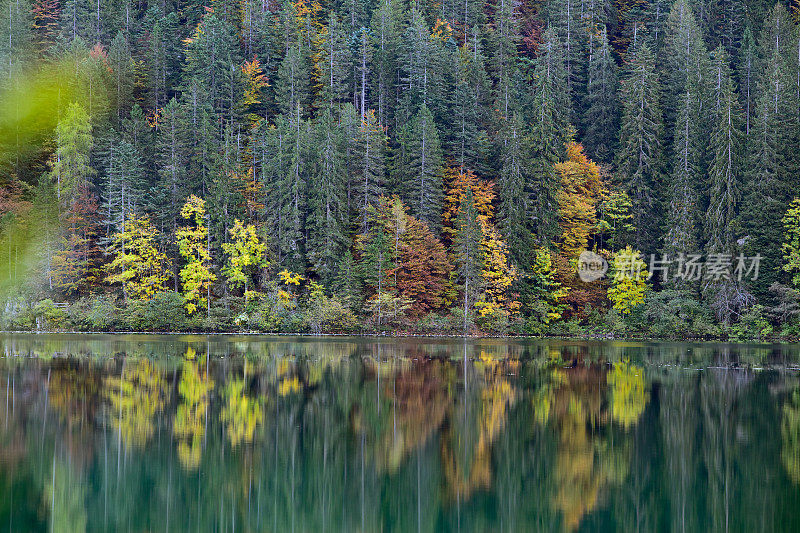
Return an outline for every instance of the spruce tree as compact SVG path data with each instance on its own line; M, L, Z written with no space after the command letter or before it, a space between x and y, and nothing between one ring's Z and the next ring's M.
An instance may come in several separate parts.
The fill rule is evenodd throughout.
M599 36L591 35L590 40L597 43L593 48L589 61L587 95L585 101L586 112L584 118L584 144L592 159L606 163L610 163L613 158L617 144L619 132L619 120L618 81L616 65L611 53L611 49L608 40L607 31L604 26Z
M404 134L399 138L401 154L400 162L395 169L397 176L396 181L399 185L404 202L409 206L412 215L425 222L435 231L441 226L441 204L443 196L442 180L443 168L443 156L438 132L433 116L427 106L423 104L410 123Z
M711 253L730 253L735 244L738 204L741 195L744 147L743 138L741 108L724 47L720 45L714 52L713 74L714 78L714 122L710 142L711 160L709 166L709 205L705 215L705 233L706 249Z
M309 193L309 214L307 222L308 246L308 259L323 285L330 286L334 279L338 262L347 246L347 220L345 146L346 141L341 128L336 123L331 112L327 110L315 125L312 134L312 145L316 154L313 158L313 167L311 171Z
M474 195L470 186L462 194L455 222L455 235L453 243L453 250L462 292L464 331L466 335L472 320L474 306L481 293L482 287L482 278L483 258L481 250L481 243L483 239L483 234L474 201Z
M625 75L621 83L621 100L623 105L617 166L624 187L632 201L633 224L635 228L633 239L635 248L650 253L656 243L659 214L658 199L655 193L661 185L661 147L662 121L660 105L660 89L658 76L655 70L655 59L647 44L641 43L631 52Z

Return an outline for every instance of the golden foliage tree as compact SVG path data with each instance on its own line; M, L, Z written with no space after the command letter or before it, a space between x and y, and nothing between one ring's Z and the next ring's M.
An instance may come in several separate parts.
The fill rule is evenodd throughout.
M210 284L217 279L215 274L210 269L211 258L208 246L208 230L205 219L206 215L205 201L194 195L190 195L180 213L182 218L190 222L190 225L179 228L176 234L179 251L187 262L180 272L180 276L182 281L187 312L191 315L201 306L206 306L208 312Z
M232 287L239 287L244 286L244 293L246 300L248 297L248 285L253 276L256 269L267 265L265 254L267 246L259 239L255 228L252 224L245 226L239 219L235 219L233 227L229 229L231 242L223 243L222 248L228 256L228 263L223 269L223 273Z
M641 259L640 253L629 246L613 255L611 268L613 273L611 285L607 292L608 297L612 302L614 308L625 314L629 314L633 308L643 303L648 286L648 275L645 262Z
M136 300L150 300L154 295L162 290L169 276L168 271L168 260L165 254L159 252L155 246L155 240L158 233L148 218L133 215L126 223L123 231L114 235L115 257L108 266L109 271L116 272L106 278L109 283L122 283L125 297Z
M597 206L601 198L603 187L599 166L584 155L583 146L571 140L567 145L567 161L556 163L555 167L561 179L561 185L557 196L559 211L559 223L561 230L560 250L570 258L576 256L587 247L589 237L596 231L597 219Z

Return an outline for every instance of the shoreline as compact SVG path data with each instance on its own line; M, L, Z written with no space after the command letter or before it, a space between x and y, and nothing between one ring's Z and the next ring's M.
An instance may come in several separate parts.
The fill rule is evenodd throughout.
M488 334L468 335L425 333L404 333L400 332L384 333L379 332L369 333L324 333L292 332L230 331L144 331L130 330L100 331L65 330L0 330L0 334L55 335L59 334L80 335L111 335L115 336L132 335L156 336L161 335L230 336L277 337L293 337L314 338L337 337L399 339L463 339L471 341L486 339L592 341L653 342L750 344L773 345L785 345L800 344L800 339L796 338L785 339L775 338L740 340L718 337L677 338L671 337L596 335L573 336L555 335L492 335Z

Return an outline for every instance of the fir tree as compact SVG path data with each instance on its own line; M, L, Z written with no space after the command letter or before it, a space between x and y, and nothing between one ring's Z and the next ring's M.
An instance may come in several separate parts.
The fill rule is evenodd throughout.
M661 146L662 120L660 108L660 89L655 66L654 56L646 44L640 44L632 51L626 74L621 83L621 99L623 103L623 110L620 133L620 147L617 156L617 165L624 185L633 203L632 213L635 230L633 241L637 248L651 251L656 238L655 228L658 224L659 212L655 192L660 186L661 164Z
M618 81L615 63L611 53L605 26L598 36L591 35L590 40L598 43L593 49L589 59L587 96L585 100L586 110L584 121L584 143L589 154L596 160L607 163L611 161L617 145L619 130L619 120Z
M422 220L435 230L441 225L441 214L443 158L439 136L433 116L427 107L423 104L419 111L399 138L401 155L399 163L395 170L397 174L396 181L400 186L400 190L406 203L410 206L412 215Z

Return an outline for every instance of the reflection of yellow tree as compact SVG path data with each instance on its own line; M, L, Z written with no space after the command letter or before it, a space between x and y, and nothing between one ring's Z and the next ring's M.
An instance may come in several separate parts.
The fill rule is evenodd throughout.
M258 401L248 397L245 393L245 382L241 379L229 381L225 389L226 403L221 414L221 420L226 426L228 436L233 447L237 446L242 442L252 442L255 431L258 425L262 423L264 418L262 406Z
M507 361L500 364L482 351L477 367L485 371L486 379L480 395L481 404L478 436L471 462L464 473L464 466L456 458L453 450L443 439L441 451L444 473L451 496L467 498L477 489L490 487L492 475L491 468L491 451L492 445L504 426L509 410L516 401L516 391L504 377L511 371L516 371L517 361Z
M795 391L790 399L783 408L783 417L781 430L782 434L782 458L790 478L796 483L800 484L800 391Z
M184 467L188 469L196 468L200 463L202 448L202 438L204 434L210 396L214 386L213 380L209 379L205 374L201 374L199 367L196 363L187 361L182 368L181 377L178 388L181 401L177 409L173 426L173 432L178 441L178 457Z
M623 361L614 363L613 368L607 375L607 382L611 389L611 411L612 419L627 430L636 424L642 414L649 399L649 394L646 389L644 371L641 367Z
M554 479L556 486L552 502L553 507L563 513L565 529L576 529L585 515L595 508L604 487L623 482L628 472L628 456L630 452L630 443L624 439L613 446L607 433L612 418L620 422L632 419L630 414L618 419L612 414L614 407L605 402L606 384L615 381L629 385L621 390L636 390L637 386L630 384L637 371L623 368L619 371L620 376L612 378L602 367L579 365L575 368L555 370L551 375L550 383L544 384L542 393L533 398L536 419L543 423L550 421L556 425L559 440ZM624 413L637 411L640 416L647 397L633 393L636 398L642 399L640 407L629 407ZM623 405L634 404L638 401L618 393L617 401L621 401ZM638 375L643 379L643 372Z
M129 359L124 365L120 376L107 377L105 381L106 395L111 405L109 414L112 426L116 428L124 442L136 446L143 446L153 434L153 416L163 408L166 395L165 383L162 377L149 361L145 359L130 361Z

